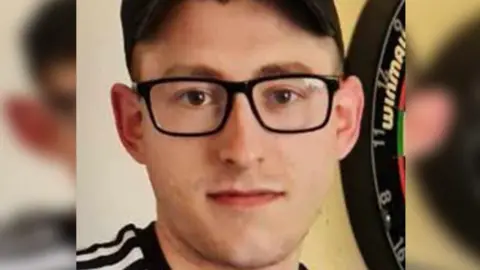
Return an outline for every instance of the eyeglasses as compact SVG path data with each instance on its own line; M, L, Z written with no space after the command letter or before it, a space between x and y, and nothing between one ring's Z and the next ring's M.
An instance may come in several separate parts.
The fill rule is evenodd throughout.
M220 131L225 125L233 108L234 99L237 94L245 94L249 102L252 111L261 126L269 131L279 133L300 133L314 131L322 128L328 123L331 113L333 96L339 85L339 77L333 76L323 76L308 74L290 74L286 75L263 77L246 81L236 82L207 78L182 77L172 78L165 78L133 84L133 89L145 100L151 120L158 131L167 135L176 136L204 136L213 134Z

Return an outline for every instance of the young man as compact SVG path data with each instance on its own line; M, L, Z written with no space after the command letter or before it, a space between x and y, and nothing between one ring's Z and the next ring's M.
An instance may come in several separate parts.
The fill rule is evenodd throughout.
M33 99L22 97L11 97L5 103L6 115L15 134L24 145L40 156L58 162L67 167L73 177L75 173L75 119L76 73L76 2L72 0L54 0L42 5L26 26L22 42L33 80L38 89L38 99ZM38 212L36 208L34 213L26 213L4 227L0 228L0 269L75 269L75 215L74 211L63 213Z
M143 230L127 225L113 242L95 245L77 252L78 269L203 269L306 269L298 262L302 241L316 218L327 190L334 180L339 168L339 161L347 155L357 140L363 105L362 85L356 77L342 77L343 45L338 17L333 0L275 1L183 1L123 0L122 5L122 21L127 65L134 83L132 87L119 84L113 86L111 94L118 132L124 147L135 160L146 167L157 202L157 220Z

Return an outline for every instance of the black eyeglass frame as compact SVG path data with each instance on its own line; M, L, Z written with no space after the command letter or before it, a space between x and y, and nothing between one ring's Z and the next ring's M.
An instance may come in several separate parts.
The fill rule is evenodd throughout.
M283 75L267 76L245 81L229 81L213 78L191 77L181 77L163 78L140 82L133 82L132 88L139 96L145 100L150 118L156 130L167 135L181 137L196 137L212 135L221 131L227 123L233 107L235 95L241 93L246 95L251 109L255 117L263 128L271 132L285 134L293 134L310 132L322 129L329 122L331 115L333 99L335 93L338 89L340 85L340 76L327 76L311 74L300 74L289 74ZM170 83L172 82L200 82L217 84L223 87L227 93L227 101L223 118L220 123L215 129L206 132L184 133L173 132L162 129L155 118L151 104L151 97L150 93L153 87L160 84ZM287 79L293 78L316 79L323 81L327 85L328 99L328 104L327 113L324 121L320 124L311 128L294 130L284 130L272 128L265 124L257 110L253 96L253 90L257 84L272 80Z

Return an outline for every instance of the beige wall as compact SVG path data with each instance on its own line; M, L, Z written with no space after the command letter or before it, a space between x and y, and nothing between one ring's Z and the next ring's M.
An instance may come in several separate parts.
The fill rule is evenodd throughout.
M26 209L39 207L56 208L62 208L71 204L73 199L73 192L62 171L48 162L37 159L24 149L13 137L5 121L3 103L6 97L13 94L29 93L29 84L27 75L22 67L21 53L18 49L17 36L26 19L41 1L25 0L17 0L13 1L0 1L0 132L0 219L10 219L15 214Z
M110 240L121 227L130 222L134 222L140 226L145 225L154 218L154 204L148 181L143 168L134 163L121 146L116 134L110 106L109 91L112 83L119 82L130 83L124 60L120 23L120 0L83 0L77 2L77 37L77 143L78 147L77 154L77 230L78 234L77 243L79 247L100 241Z

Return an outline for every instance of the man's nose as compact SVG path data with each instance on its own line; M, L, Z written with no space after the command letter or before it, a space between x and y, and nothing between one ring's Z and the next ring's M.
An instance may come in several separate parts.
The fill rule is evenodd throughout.
M225 126L216 139L218 148L217 153L222 163L234 168L244 170L263 163L265 158L264 153L264 149L265 145L262 145L262 133L266 132L260 125L255 117L247 99L244 95L237 95L235 99L232 110Z

